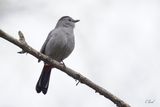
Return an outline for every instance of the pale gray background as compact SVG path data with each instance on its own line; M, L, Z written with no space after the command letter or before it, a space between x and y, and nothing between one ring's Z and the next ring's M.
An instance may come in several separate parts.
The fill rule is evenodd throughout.
M18 38L17 32L20 30L24 33L26 40L33 48L40 50L40 49L50 30L53 29L57 21L61 16L68 15L76 19L82 20L77 24L75 29L76 41L76 46L74 51L70 57L64 61L66 65L86 76L112 93L125 101L134 107L160 107L160 27L160 0L0 0L0 28L16 38ZM96 93L91 89L84 85L80 84L77 87L75 80L58 70L53 70L51 78L50 85L47 95L37 94L35 90L35 86L44 63L37 63L37 59L30 55L20 55L16 53L21 50L16 46L0 38L0 107L116 107L113 103ZM151 104L145 103L145 101L150 99L155 101Z

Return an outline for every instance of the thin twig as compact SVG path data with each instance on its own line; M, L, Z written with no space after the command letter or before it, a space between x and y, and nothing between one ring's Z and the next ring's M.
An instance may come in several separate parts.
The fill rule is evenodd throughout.
M19 39L19 40L16 39L12 37L0 29L0 37L1 37L14 44L21 48L23 50L19 53L24 53L26 52L34 56L38 59L43 60L43 61L53 65L58 69L64 72L73 78L86 85L95 90L95 92L100 93L98 94L105 96L103 97L107 98L117 105L117 107L132 107L117 97L112 94L102 87L99 86L84 76L77 72L69 68L58 62L39 52L34 49L27 44L23 35L22 32L18 31L20 32L18 33L20 38ZM78 86L78 83L77 84Z

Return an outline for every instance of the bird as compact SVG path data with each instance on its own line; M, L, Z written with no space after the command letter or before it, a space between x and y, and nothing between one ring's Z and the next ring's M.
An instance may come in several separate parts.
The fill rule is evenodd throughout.
M63 60L69 56L72 52L75 46L74 32L75 24L75 23L81 21L79 20L74 20L72 17L68 16L62 16L58 21L55 27L48 35L48 36L45 41L40 51L42 53L59 62L63 64ZM43 92L42 93L45 95L47 92L49 86L49 82L52 68L54 68L54 66L45 62L44 61L44 65L41 73L37 83L36 85L36 89L37 93ZM37 61L40 62L40 60Z

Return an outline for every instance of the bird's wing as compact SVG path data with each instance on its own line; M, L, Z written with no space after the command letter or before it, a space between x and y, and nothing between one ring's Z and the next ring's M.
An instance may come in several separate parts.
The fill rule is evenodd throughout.
M48 42L52 35L50 34L54 31L52 30L48 35L48 36L41 48L40 52L44 54L45 54L45 49L46 45ZM42 61L40 60L39 58L38 62Z

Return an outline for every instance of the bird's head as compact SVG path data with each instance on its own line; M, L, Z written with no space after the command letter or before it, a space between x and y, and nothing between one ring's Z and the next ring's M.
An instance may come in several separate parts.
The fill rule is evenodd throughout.
M74 28L75 27L75 23L81 21L79 20L75 20L69 16L65 16L61 17L57 23L56 27L69 27Z

